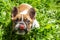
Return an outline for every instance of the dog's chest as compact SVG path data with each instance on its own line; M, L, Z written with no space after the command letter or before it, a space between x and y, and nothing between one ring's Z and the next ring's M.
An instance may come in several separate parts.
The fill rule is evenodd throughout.
M32 28L33 30L34 27L37 28L39 27L39 24L37 20L36 19L33 21Z

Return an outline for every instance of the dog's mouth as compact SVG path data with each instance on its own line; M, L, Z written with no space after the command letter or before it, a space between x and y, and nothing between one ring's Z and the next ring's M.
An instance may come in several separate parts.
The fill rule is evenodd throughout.
M27 29L20 28L20 29L16 31L16 34L21 35L23 35L27 33Z
M19 22L21 23L17 23L15 27L15 30L16 34L23 35L27 33L27 28L25 23L23 22Z
M23 27L25 27L22 23L19 27L19 28L16 32L16 34L23 35L27 33L27 29Z
M16 34L21 35L23 35L27 33L23 30L19 30L21 31L16 31Z

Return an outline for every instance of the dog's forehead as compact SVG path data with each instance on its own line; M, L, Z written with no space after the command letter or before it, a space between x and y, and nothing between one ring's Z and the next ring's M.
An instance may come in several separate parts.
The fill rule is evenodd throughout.
M28 15L28 10L24 10L24 11L19 12L21 18L23 16L25 19Z
M27 19L31 20L31 19L28 13L26 14L19 14L19 18L18 16L19 20L20 18Z
M20 13L17 15L19 19L23 17L24 18L30 17L29 16L27 13L25 14L21 12L22 13Z
M19 13L23 15L28 13L28 10L25 10Z

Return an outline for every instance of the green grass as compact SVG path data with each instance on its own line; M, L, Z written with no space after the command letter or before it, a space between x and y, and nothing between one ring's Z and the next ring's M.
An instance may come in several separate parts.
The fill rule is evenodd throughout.
M0 0L0 40L16 40L20 39L27 40L60 40L60 0ZM37 19L40 25L40 28L38 29L33 29L29 34L22 36L14 34L12 36L11 31L12 27L10 26L12 26L11 17L11 11L14 6L16 6L16 7L20 5L21 4L23 3L26 3L31 5L35 8L36 12L37 16L36 14L36 19Z

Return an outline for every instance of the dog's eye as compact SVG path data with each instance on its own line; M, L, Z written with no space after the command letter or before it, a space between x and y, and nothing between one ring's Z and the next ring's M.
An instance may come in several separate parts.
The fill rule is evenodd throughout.
M15 21L17 22L19 20L18 17Z
M16 25L19 19L18 18L14 21L15 23Z
M18 20L21 21L23 19L21 18Z
M27 20L28 23L30 23L30 20Z

